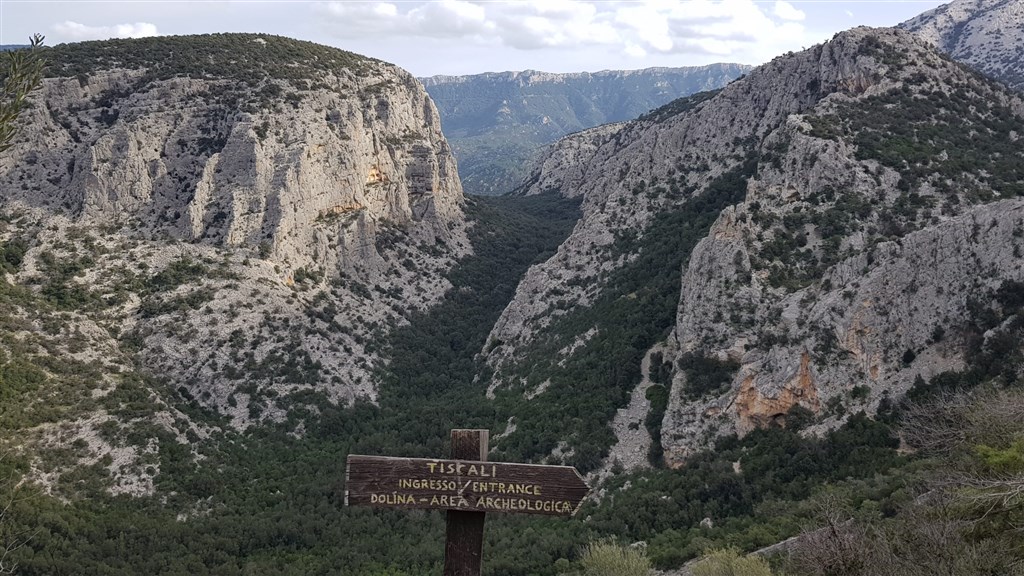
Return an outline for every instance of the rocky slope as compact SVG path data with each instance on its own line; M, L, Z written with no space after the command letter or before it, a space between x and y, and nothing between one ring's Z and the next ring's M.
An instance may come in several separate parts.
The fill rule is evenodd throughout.
M652 346L665 346L671 374L666 403L632 426L646 425L659 440L667 463L677 464L719 435L786 423L787 418L807 414L818 429L835 426L853 411L869 411L902 395L915 382L961 366L967 343L976 340L967 322L1007 283L1021 280L1024 173L1018 140L1024 131L1024 107L1019 97L945 57L904 31L858 28L801 53L779 57L718 92L681 100L623 127L591 151L578 169L550 173L545 187L583 196L583 217L553 259L532 268L491 333L485 357L493 368L492 395L525 394L542 414L545 403L558 404L571 388L597 398L589 406L610 421L615 409L625 406L640 377L639 362ZM567 419L558 432L570 441L556 453L592 456L615 438ZM651 385L648 398L662 394ZM628 337L608 347L624 331Z
M751 67L735 64L714 64L700 67L666 68L588 73L555 74L536 71L489 73L467 76L438 76L421 79L439 108L445 133L450 140L459 163L461 176L467 192L474 194L503 194L515 188L526 174L523 167L537 154L538 149L567 134L602 124L629 120L681 96L719 87L748 71Z
M998 79L1019 90L1024 89L1024 0L955 0L902 23L900 27L935 45L955 59Z
M577 184L587 177L584 171L589 165L587 161L597 150L626 125L623 123L605 124L566 136L549 145L533 163L525 180L512 194L529 196L549 192L557 192L564 195L580 195L585 191Z
M222 413L239 429L263 419L281 420L301 408L376 396L369 374L380 358L374 345L407 315L436 301L449 285L443 276L455 259L471 251L465 234L460 181L435 108L420 84L409 74L388 64L322 46L265 35L231 34L61 45L47 50L50 76L35 97L16 146L0 159L0 206L6 221L0 241L26 248L5 276L10 283L30 288L52 306L85 313L125 351L140 359L143 371L158 375L182 396Z

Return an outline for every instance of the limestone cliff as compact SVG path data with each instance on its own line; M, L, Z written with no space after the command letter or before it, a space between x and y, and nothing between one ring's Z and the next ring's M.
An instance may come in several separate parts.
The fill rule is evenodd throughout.
M26 285L45 286L53 261L89 261L66 285L95 294L104 324L139 348L146 367L166 378L185 395L230 414L239 427L263 417L282 417L291 396L307 390L335 402L375 396L369 373L378 358L371 345L410 312L430 305L449 286L442 276L456 258L470 251L464 228L461 185L434 106L419 82L406 72L388 64L330 48L268 35L231 34L62 45L47 51L50 76L35 97L16 146L0 160L0 200L6 213L26 211L43 222L7 232L30 237L32 246L15 278ZM90 238L88 245L68 240L69 234Z
M1024 0L956 0L930 10L903 23L899 26L914 33L924 40L937 46L956 60L969 65L1019 90L1024 89Z
M1021 280L1021 152L1015 143L1024 131L1024 105L1015 94L939 54L929 45L900 30L858 28L801 53L781 56L717 92L678 101L624 126L594 148L577 169L553 171L545 187L583 196L583 217L553 259L532 268L491 333L486 357L494 369L492 395L519 390L534 403L556 402L561 389L586 389L609 420L640 380L639 362L648 350L663 349L671 361L671 384L663 420L649 428L660 435L666 461L675 465L719 435L784 423L794 405L804 407L818 428L833 426L858 409L872 413L883 400L899 398L913 382L962 365L967 321L1004 283ZM615 345L632 351L602 365L616 350L607 344L623 331L629 336ZM663 315L666 298L674 304L674 315ZM675 279L675 295L660 293ZM566 435L584 436L569 423Z
M549 146L534 162L524 183L512 193L520 195L533 195L553 191L561 193L581 195L584 190L577 184L586 178L584 171L589 164L590 157L617 132L623 127L626 123L614 123L599 126L578 132L560 139Z

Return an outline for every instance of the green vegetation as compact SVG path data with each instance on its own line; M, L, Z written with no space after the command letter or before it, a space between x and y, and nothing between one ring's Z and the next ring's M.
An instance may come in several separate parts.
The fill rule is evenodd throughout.
M26 240L22 238L13 238L5 242L0 242L0 272L14 273L18 271L22 263L24 256L28 249L28 244Z
M844 239L859 232L868 251L878 242L898 239L935 221L939 214L953 215L961 204L974 204L1024 195L1024 154L1014 140L1024 125L1022 117L1007 104L1000 86L977 82L949 85L937 85L923 81L919 84L906 83L887 92L842 104L835 113L807 116L812 136L857 144L856 159L873 160L900 173L897 197L888 200L884 194L863 194L839 185L828 185L812 192L783 216L753 209L751 217L765 228L761 249L751 257L752 268L768 271L768 284L791 291L799 290L819 281L827 269L856 251L843 245ZM861 48L874 57L891 60L891 46L869 41Z
M719 177L700 193L682 202L676 209L661 211L641 235L620 237L612 249L616 254L637 254L636 258L604 279L605 288L590 307L573 309L555 319L549 328L529 345L525 359L504 377L514 381L525 380L527 391L550 381L544 393L528 402L523 402L521 387L498 392L498 408L516 415L517 430L500 442L495 451L503 460L527 460L543 458L552 452L562 440L568 440L572 453L565 461L585 472L597 467L615 438L607 424L640 379L640 363L647 350L665 335L675 321L681 276L694 246L706 235L722 208L743 200L747 181L758 165L753 159ZM598 332L561 365L558 351L592 328Z
M327 46L266 34L240 34L232 33L94 41L59 45L45 50L45 56L51 63L46 73L48 77L85 77L99 71L113 69L146 69L146 74L140 81L140 85L177 76L240 81L257 85L268 79L285 80L300 88L319 83L325 71L338 72L344 68L360 76L369 75L375 60Z
M655 470L638 475L613 478L606 487L611 497L592 513L590 527L599 533L648 541L648 554L655 566L662 568L676 566L703 553L707 547L735 545L747 551L778 542L799 532L810 511L801 502L825 484L848 485L859 497L878 502L893 501L901 481L886 475L905 462L896 453L897 443L889 426L855 414L844 427L821 438L802 438L796 430L776 428L756 431L739 440L734 436L720 439L713 451L694 456L683 470ZM713 527L701 527L703 518L713 519ZM619 491L627 482L640 488Z
M584 549L581 555L580 564L582 568L582 576L647 576L650 571L650 564L642 548L621 546L610 541L589 543Z
M1020 130L1021 118L995 94L977 94L971 86L957 86L952 92L943 86L912 88L906 84L901 88L841 106L838 114L811 119L815 136L853 141L857 144L857 159L873 159L900 172L908 193L927 181L947 196L962 191L978 190L982 184L1005 197L1024 194L1024 156L1011 133Z
M701 557L700 561L692 567L693 576L773 576L769 565L764 559L754 556L744 556L735 548L713 549Z
M456 267L449 276L454 286L441 302L426 313L412 315L409 327L396 331L390 346L391 363L382 374L380 442L423 456L440 454L450 428L479 426L499 430L504 421L491 402L484 397L484 388L474 379L483 369L475 355L483 348L488 332L513 294L519 279L529 265L549 258L578 218L574 201L550 194L521 199L503 198L476 198L467 205L467 212L475 223L472 232L475 256ZM326 417L323 422L329 427L331 419Z
M698 400L706 396L717 396L724 392L732 381L734 375L739 368L739 364L735 361L729 360L723 361L690 353L682 356L677 365L686 375L686 381L683 392L686 397L692 400Z
M920 451L925 474L917 475L908 485L908 499L890 510L852 507L849 499L835 495L820 502L817 523L823 528L809 533L792 551L788 563L789 573L813 575L851 575L920 576L939 574L1017 575L1024 558L1024 550L1018 530L1024 516L1023 481L1024 461L1017 456L1019 441L1024 435L1024 427L1019 416L1024 405L1024 391L1019 387L1005 388L997 384L966 394L949 395L925 404L907 405L902 418L902 433L910 446Z
M46 63L39 55L44 39L43 35L35 34L30 39L30 48L6 51L0 57L0 119L0 154L9 148L17 130L17 119L28 104L27 98L40 84Z
M661 430L663 418L668 405L669 395L669 389L666 385L656 384L649 387L645 392L645 396L650 403L650 407L643 423L651 437L651 444L648 455L649 462L657 467L663 463L663 450L661 442Z

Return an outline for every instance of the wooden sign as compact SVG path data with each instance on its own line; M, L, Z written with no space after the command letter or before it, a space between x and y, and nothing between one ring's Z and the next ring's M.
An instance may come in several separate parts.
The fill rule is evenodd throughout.
M479 576L481 572L484 521L487 512L527 513L569 516L575 514L590 488L573 467L487 462L488 430L455 429L451 431L451 460L349 455L347 462L345 504L404 509L438 509L447 510L444 576Z
M454 460L405 458L350 455L347 462L346 504L408 509L434 509L539 514L572 516L590 489L574 467Z

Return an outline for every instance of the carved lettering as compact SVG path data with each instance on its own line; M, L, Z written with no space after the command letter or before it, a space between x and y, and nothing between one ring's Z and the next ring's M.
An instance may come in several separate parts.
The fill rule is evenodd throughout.
M435 459L395 458L351 455L346 486L347 504L408 508L561 515L573 515L589 489L576 471L568 467Z

